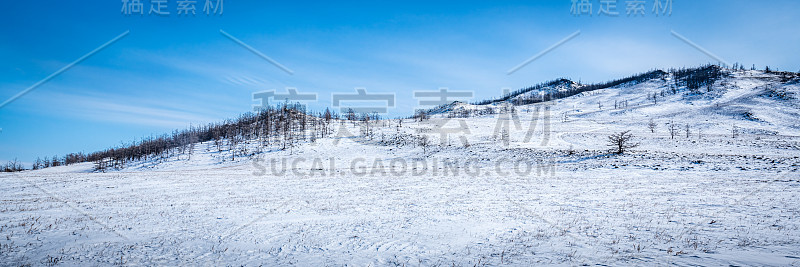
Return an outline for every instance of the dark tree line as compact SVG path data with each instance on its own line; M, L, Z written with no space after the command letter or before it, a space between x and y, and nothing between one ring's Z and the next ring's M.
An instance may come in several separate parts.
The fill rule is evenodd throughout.
M690 91L695 92L704 86L709 88L713 85L715 81L721 78L726 74L719 65L707 65L696 68L689 68L673 69L669 71L674 75L675 86L685 85Z
M623 78L602 83L583 85L575 83L570 80L563 78L551 81L518 90L505 95L497 99L487 100L475 103L477 105L483 105L501 102L508 101L515 105L525 105L549 101L569 97L585 92L609 88L628 83L639 83L653 79L662 78L669 73L659 70L655 70L649 72L638 74ZM528 92L537 91L546 88L555 88L559 86L565 86L572 89L552 91L546 92L542 95L537 96L533 95L518 97Z
M86 154L82 153L72 153L62 158L57 157L38 159L33 164L33 169L38 169L87 162L94 162L96 170L103 171L109 168L124 168L129 162L144 161L161 161L174 156L185 156L189 159L195 149L195 144L203 142L211 142L211 147L220 152L229 151L231 161L242 156L251 156L261 152L263 147L272 146L282 150L290 149L298 142L315 140L326 137L332 133L331 121L338 120L338 114L327 109L322 113L316 114L308 113L303 105L286 103L276 107L267 107L254 113L246 113L233 120L180 130L176 130L169 134L148 137L120 146ZM247 146L247 142L260 144Z
M486 105L496 103L507 102L517 106L539 103L568 97L583 93L602 89L606 89L626 84L637 84L656 79L661 79L665 82L668 75L672 74L673 82L668 89L652 95L648 94L648 98L657 103L658 94L662 97L669 94L676 94L681 86L684 86L693 92L704 86L710 91L715 81L727 75L720 66L710 64L692 68L670 69L666 72L661 70L655 70L601 83L583 85L564 78L557 79L514 91L497 98L471 103L475 105ZM465 117L493 114L497 111L491 108L479 109L459 109L454 106L459 102L454 102L426 110L418 110L411 118L420 121L427 119L432 114L448 113L448 117L466 118ZM525 96L524 94L535 91L540 91L547 88L570 88L565 90L550 90L541 95L532 94ZM622 102L622 107L627 107L627 100ZM619 107L619 102L614 106Z
M505 94L499 98L486 100L474 103L476 105L483 105L507 101L513 98L518 96L532 91L539 90L549 87L555 87L559 85L569 85L574 83L570 80L565 78L560 78L555 80L549 81L518 90Z
M623 78L606 82L586 85L580 85L564 78L551 81L518 90L502 96L496 99L486 100L474 103L476 105L483 105L508 101L515 105L525 105L549 101L564 98L591 91L610 88L626 84L636 84L655 79L665 79L667 75L672 74L674 78L674 88L685 86L691 90L695 90L704 86L710 86L717 80L726 75L720 66L708 64L700 67L690 68L671 69L667 72L660 70L655 70L630 76ZM542 95L532 95L519 97L526 93L547 88L557 88L558 86L567 87L572 89L552 91L546 92Z
M0 171L5 172L16 172L20 171L25 170L24 166L21 164L15 159L12 161L7 162L4 166L0 166Z

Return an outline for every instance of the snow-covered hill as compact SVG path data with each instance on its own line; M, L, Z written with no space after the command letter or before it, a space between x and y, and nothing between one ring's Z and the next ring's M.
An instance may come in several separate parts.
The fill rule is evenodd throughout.
M284 149L282 143L247 140L230 145L207 141L185 150L126 164L124 169L95 172L92 162L13 174L0 174L0 188L5 194L0 205L0 261L3 265L44 264L90 265L103 264L138 265L433 265L440 266L580 264L627 265L800 265L800 172L800 114L798 77L793 73L716 69L720 72L710 85L686 81L703 73L658 71L598 85L581 85L567 80L481 104L453 103L421 120L408 119L361 122L333 120L330 135L320 138L303 138ZM638 146L621 155L609 153L608 135L630 129ZM555 100L519 105L521 99L542 95L543 90Z
M599 85L583 85L564 79L521 90L492 101L485 101L480 104L469 104L457 102L429 111L435 117L464 117L464 113L475 113L489 108L500 110L514 106L518 109L528 109L537 105L515 105L523 99L539 99L549 94L587 90L576 94L541 103L547 106L562 119L600 120L606 123L612 122L632 127L641 126L652 120L663 123L673 122L682 126L687 124L701 132L721 134L727 132L733 135L733 127L742 133L769 135L773 134L798 135L800 108L800 77L797 73L777 72L767 73L763 71L720 69L721 75L706 87L691 89L681 82L683 78L663 71L650 72L640 75L650 77L639 81L618 80ZM641 78L634 76L633 80Z

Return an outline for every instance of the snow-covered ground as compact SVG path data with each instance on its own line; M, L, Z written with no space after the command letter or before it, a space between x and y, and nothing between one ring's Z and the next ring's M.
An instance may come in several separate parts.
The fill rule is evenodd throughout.
M800 86L776 82L776 77L753 71L739 71L717 83L715 91L699 95L669 94L653 103L646 95L663 91L671 80L665 79L595 91L547 103L515 107L515 111L451 120L440 114L424 122L390 120L373 123L371 137L361 136L359 126L349 122L335 123L336 136L299 144L287 150L270 149L251 157L230 158L230 151L219 152L211 142L197 145L192 154L134 163L125 169L96 174L91 163L0 175L0 264L5 265L254 265L457 266L562 264L645 265L800 265L800 120L796 98L787 100L769 95L770 90L782 90L796 96ZM607 135L630 129L640 145L622 156L608 153ZM669 135L667 123L679 125L677 137ZM437 126L452 132L444 142ZM459 104L461 108L482 109L487 107ZM419 146L421 136L427 136L428 146ZM614 108L614 103L627 100L627 106ZM241 144L252 152L257 143ZM657 125L653 132L646 126L652 120Z

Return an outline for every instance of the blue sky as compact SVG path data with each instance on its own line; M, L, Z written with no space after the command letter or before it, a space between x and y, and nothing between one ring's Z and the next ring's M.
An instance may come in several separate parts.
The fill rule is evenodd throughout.
M656 68L691 66L717 61L669 34L671 29L727 61L794 71L800 70L799 1L672 1L672 14L656 16L652 10L655 0L644 0L645 15L626 17L626 0L617 0L618 17L597 14L602 1L592 0L592 16L570 14L572 1L366 1L362 2L224 1L224 14L203 14L204 0L196 0L196 16L177 15L178 0L167 1L168 16L147 15L153 0L143 0L145 15L123 15L121 1L29 1L3 2L0 15L0 102L9 98L126 31L128 35L41 86L0 109L0 162L16 158L27 163L39 156L49 156L81 151L88 152L115 146L153 134L161 134L179 128L231 118L252 109L252 93L294 87L301 93L318 93L318 100L307 104L318 111L331 105L331 92L354 93L356 87L366 88L368 92L395 93L398 102L388 116L408 116L417 105L412 92L446 87L456 91L473 91L473 101L497 96L505 86L514 89L561 77L588 82L604 81ZM291 76L222 35L221 29L294 71ZM509 76L507 71L578 30L580 34Z

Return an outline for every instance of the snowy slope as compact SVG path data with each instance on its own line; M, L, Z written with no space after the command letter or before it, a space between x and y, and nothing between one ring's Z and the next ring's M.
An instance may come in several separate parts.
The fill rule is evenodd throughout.
M501 265L524 266L548 264L565 265L800 265L800 172L800 138L797 81L771 72L727 70L729 75L694 93L680 86L672 94L673 76L608 87L548 102L515 107L506 101L483 105L459 103L425 121L385 120L370 123L371 135L362 134L363 123L334 122L335 134L329 138L303 142L283 151L276 144L250 157L232 157L230 150L219 151L212 143L199 143L191 153L133 163L124 169L95 174L91 163L0 175L0 189L4 193L0 207L0 264L5 265L245 265L466 266ZM624 155L609 154L607 135L630 129L640 145ZM485 112L464 118L448 114L459 109ZM258 142L244 142L237 148L255 152ZM670 136L667 123L680 126L677 136ZM656 125L653 133L647 126L651 119ZM647 96L657 94L656 102Z

